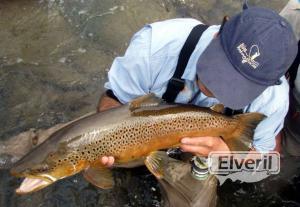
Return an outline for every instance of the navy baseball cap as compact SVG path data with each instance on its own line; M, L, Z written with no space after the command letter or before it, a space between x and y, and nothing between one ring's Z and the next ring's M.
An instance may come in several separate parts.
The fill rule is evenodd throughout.
M199 58L197 64L197 75L200 80L214 95L217 99L227 107L234 109L241 109L249 104L265 90L268 86L280 84L280 79L285 73L294 60L297 53L297 42L290 24L282 17L275 12L264 8L252 7L246 9L226 22L220 34L213 39Z

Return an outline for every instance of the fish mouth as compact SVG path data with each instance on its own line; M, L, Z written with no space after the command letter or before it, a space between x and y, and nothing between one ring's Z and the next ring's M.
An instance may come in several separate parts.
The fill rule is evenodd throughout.
M24 179L19 187L19 188L16 189L16 193L19 194L25 194L37 191L42 189L48 186L49 185L51 185L54 181L47 178L39 178L25 177L25 179Z

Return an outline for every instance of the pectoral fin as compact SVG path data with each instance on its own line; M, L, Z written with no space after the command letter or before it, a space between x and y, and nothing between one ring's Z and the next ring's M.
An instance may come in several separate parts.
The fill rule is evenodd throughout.
M163 178L164 174L163 166L167 163L168 156L167 156L166 152L160 151L154 151L156 152L152 152L146 157L145 162L144 160L146 166L152 174L156 176L156 178L160 179Z
M155 106L157 106L164 102L163 100L157 97L156 97L154 93L150 93L144 96L139 97L131 101L129 105L130 110L133 111L136 109L144 107Z
M90 167L84 171L83 174L84 178L92 184L100 188L105 189L109 189L113 187L114 185L114 181L113 176L111 170L107 168L103 168L99 167L100 168L94 167Z

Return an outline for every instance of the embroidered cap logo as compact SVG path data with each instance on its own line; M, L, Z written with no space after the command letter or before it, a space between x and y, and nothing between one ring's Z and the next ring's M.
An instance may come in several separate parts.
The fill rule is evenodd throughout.
M242 57L242 61L241 61L244 65L244 63L248 63L253 69L256 69L259 65L259 63L255 61L256 58L260 56L260 52L258 46L256 45L252 45L250 48L249 53L247 47L245 43L241 43L237 48L238 52L240 53Z

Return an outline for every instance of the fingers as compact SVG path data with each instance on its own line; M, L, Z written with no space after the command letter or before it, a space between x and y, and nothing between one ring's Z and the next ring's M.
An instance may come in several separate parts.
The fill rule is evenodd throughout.
M186 137L182 139L181 138L181 142L182 144L191 145L207 145L207 142L212 138L210 137L198 137L190 138Z
M192 153L198 155L202 155L207 156L210 152L215 151L229 151L229 149L225 142L219 137L194 137L192 138L186 137L182 139L181 140L181 146L180 146L183 151Z
M105 156L101 158L101 160L102 164L106 166L106 167L110 167L114 164L114 160L115 161L113 156Z
M209 153L210 151L211 150L206 147L191 145L180 144L182 145L180 146L181 150L185 152L189 152L199 156L201 155L203 156L207 156Z

